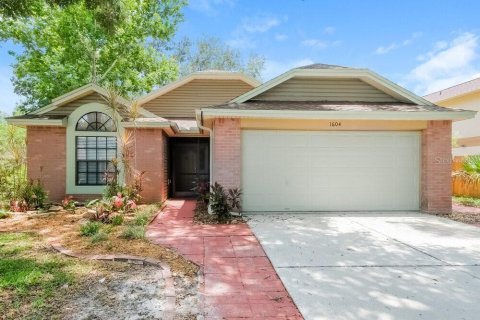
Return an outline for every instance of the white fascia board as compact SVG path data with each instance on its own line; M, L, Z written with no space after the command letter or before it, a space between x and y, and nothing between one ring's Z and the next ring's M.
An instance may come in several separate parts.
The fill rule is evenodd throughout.
M11 125L20 126L61 126L66 127L67 125L67 117L66 117L62 119L12 119L6 118L7 123Z
M171 125L176 125L172 122L168 121L148 122L142 122L131 121L127 122L122 122L122 127L127 128L169 128L173 126Z
M291 110L287 111L283 110L248 110L214 109L202 109L203 118L225 118L229 117L236 118L295 119L324 119L379 120L460 120L469 119L475 117L476 111L463 111L451 112L447 111L439 112L417 112L387 111L297 111ZM197 121L201 120L197 116Z

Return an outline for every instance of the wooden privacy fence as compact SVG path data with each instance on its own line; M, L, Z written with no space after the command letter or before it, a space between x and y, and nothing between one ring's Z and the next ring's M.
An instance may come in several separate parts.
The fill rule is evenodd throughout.
M454 196L460 196L480 198L480 184L472 182L465 176L457 173L463 171L463 163L464 157L460 156L456 156L453 160L452 165L452 173L453 171L452 180L452 192Z

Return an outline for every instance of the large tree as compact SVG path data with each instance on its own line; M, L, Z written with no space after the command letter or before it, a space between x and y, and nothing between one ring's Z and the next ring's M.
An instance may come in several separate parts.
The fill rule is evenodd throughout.
M184 76L196 71L213 70L235 71L242 72L260 80L261 78L261 73L264 67L265 57L255 54L251 54L247 59L242 56L240 51L227 45L218 38L213 37L209 37L197 40L196 42L187 37L185 37L174 46L174 56L180 65L180 75Z
M10 40L21 45L22 50L10 53L15 57L13 84L15 92L26 99L19 105L19 109L26 112L34 110L47 104L54 98L87 83L92 82L107 86L114 86L124 95L129 96L141 94L150 90L155 86L162 85L177 77L177 63L163 52L164 44L172 38L182 17L181 9L185 4L184 0L31 0L36 6L23 14L3 14L0 18L0 40ZM111 20L116 22L110 27L105 25L110 13L116 16ZM57 5L55 1L65 5Z

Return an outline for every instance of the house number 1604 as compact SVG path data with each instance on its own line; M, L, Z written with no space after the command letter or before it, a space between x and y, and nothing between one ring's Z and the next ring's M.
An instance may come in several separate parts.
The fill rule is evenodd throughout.
M341 126L341 122L335 121L330 121L329 123L330 127L337 127Z

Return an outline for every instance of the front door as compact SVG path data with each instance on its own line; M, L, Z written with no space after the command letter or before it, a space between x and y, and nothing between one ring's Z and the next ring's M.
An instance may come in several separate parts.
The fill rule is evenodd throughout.
M209 180L209 138L171 138L171 179L172 183L171 190L171 194L175 197L188 197L197 195L193 191L196 179Z

